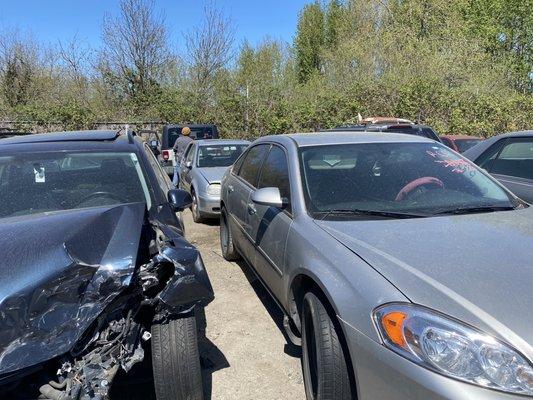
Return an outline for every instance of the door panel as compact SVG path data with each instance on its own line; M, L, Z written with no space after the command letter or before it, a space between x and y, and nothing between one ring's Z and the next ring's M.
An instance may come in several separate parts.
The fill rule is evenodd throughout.
M292 221L290 202L290 190L287 158L284 150L280 147L273 145L263 165L257 188L277 187L286 205L282 208L253 204L250 199L247 208L249 222L246 228L250 239L255 249L253 263L258 273L271 291L278 299L282 299L283 287L283 275L285 266L284 262L287 238Z
M270 145L263 144L254 146L248 149L245 155L240 169L234 173L230 174L228 183L224 186L227 191L228 208L230 223L233 223L232 227L232 231L236 245L247 259L251 262L254 254L254 249L252 244L245 232L249 231L247 224L249 223L247 205L249 201L251 194L255 187L261 166L268 152Z

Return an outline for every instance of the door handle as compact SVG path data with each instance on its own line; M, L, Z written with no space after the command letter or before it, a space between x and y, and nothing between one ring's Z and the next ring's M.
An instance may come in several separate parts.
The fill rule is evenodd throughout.
M228 185L228 193L232 193L234 191L234 187L232 185Z
M251 215L255 215L257 212L256 208L255 207L252 203L248 203L247 208L249 214Z

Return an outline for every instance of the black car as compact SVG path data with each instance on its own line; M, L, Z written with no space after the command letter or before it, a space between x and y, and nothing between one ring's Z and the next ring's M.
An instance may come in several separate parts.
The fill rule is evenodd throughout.
M190 137L195 140L200 139L218 139L219 137L217 126L212 124L180 124L176 125L167 125L163 126L161 141L161 146L160 153L158 157L161 164L168 175L172 175L174 170L173 169L176 162L172 149L176 140L181 134L182 129L187 126L191 129Z
M349 125L343 125L327 131L331 131L340 132L344 131L349 132L389 132L409 134L428 138L440 142L441 141L437 133L430 127L426 125L405 123L406 124L371 124Z
M186 192L170 188L170 182L149 148L139 137L110 131L87 131L23 136L0 140L0 245L2 260L0 267L0 398L19 399L107 399L118 370L128 371L144 358L144 342L151 342L154 383L157 399L202 399L200 362L198 352L196 318L213 298L212 288L199 252L183 238L183 223L176 213L191 205L191 198Z
M489 172L510 190L518 196L529 203L533 203L533 131L524 131L503 134L495 136L483 141L466 151L463 155Z

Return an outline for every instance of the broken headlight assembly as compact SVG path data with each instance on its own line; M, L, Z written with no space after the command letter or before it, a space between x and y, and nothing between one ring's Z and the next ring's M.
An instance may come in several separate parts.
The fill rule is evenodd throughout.
M409 304L388 304L374 310L374 320L385 346L415 363L446 376L482 387L520 395L533 395L533 367L523 355L506 343L452 318L423 307Z

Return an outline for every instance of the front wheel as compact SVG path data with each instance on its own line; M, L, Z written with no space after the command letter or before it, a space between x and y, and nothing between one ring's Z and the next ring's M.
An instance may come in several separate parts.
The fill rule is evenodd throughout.
M152 336L151 343L154 383L157 400L203 400L203 391L196 322L194 315L188 317L172 320L166 323L152 325L151 332Z
M225 208L223 208L221 213L220 222L220 240L222 255L225 260L230 261L235 261L239 259L239 254L235 248L231 231L230 227L228 223L228 217Z
M301 315L302 327L302 364L306 396L307 400L351 400L353 397L345 355L332 319L320 299L314 293L310 292L304 296Z
M199 209L198 202L198 198L195 192L193 190L192 195L192 201L191 210L194 222L199 223L203 223L204 219Z

